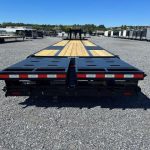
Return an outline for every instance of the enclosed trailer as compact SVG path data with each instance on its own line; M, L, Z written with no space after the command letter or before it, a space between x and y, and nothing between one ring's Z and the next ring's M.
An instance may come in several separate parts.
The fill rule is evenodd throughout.
M123 38L126 38L127 32L127 30L123 30Z
M150 41L150 28L146 28L148 29L144 29L142 32L142 38L140 39Z
M122 33L122 31L119 31L119 37L121 37Z
M114 33L114 31L110 31L111 33L111 37L113 37Z
M131 30L127 30L126 34L126 38L129 39L130 31Z
M132 39L134 39L135 40L137 36L137 30L134 30L133 33Z
M121 32L121 36L119 37L123 38L123 29Z
M137 30L137 33L136 40L141 40L142 36L142 30Z
M109 31L105 31L104 34L104 36L108 37L108 35Z
M115 30L114 32L113 30L113 37L117 38L118 36L119 38L119 31Z
M129 35L129 39L133 39L133 30L130 30Z

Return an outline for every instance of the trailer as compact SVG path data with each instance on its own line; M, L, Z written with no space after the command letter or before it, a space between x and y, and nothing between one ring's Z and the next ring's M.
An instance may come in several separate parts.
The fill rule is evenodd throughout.
M133 30L133 34L132 39L135 40L137 36L137 30Z
M120 33L120 38L124 38L123 35L123 29Z
M150 41L150 28L146 28L148 29L143 29L142 34L142 38L140 39Z
M137 33L136 40L141 40L142 38L142 30L137 30Z
M114 29L113 34L111 33L114 38L118 38L119 36L119 31L115 30Z
M22 38L23 41L25 39L21 36L19 36L15 35L17 36L13 35L12 36L10 35L5 35L1 36L0 34L0 43L4 43L5 41L9 39L9 40L12 39L16 41L18 41L16 40Z
M89 95L96 96L94 95L105 96L122 95L129 96L137 94L141 91L140 87L138 86L138 82L146 76L144 72L130 65L122 60L117 56L111 53L103 48L88 40L79 38L80 39L70 39L64 40L46 48L39 51L27 57L27 58L20 62L0 71L0 80L4 80L5 84L4 91L6 96L58 96L65 96L63 95L72 96L81 95L85 96Z
M123 36L122 35L122 31L119 31L119 37Z
M105 31L104 34L104 36L108 37L109 31Z
M123 30L123 38L124 38L128 39L129 37L130 31L128 30Z
M133 30L130 30L129 35L129 39L133 39Z
M115 36L114 35L114 31L111 31L111 37Z
M127 30L123 30L123 38L126 38Z

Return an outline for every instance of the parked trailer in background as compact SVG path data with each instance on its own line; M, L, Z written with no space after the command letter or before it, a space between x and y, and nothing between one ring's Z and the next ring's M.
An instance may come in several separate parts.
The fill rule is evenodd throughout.
M130 30L129 35L129 39L133 39L133 30Z
M123 30L123 38L129 38L129 35L130 31L128 30Z
M121 37L122 33L122 31L119 31L119 37Z
M128 38L129 40L130 30L127 30L126 36L127 40Z
M114 35L114 31L111 31L111 37L115 36Z
M133 31L133 35L132 39L135 40L137 36L137 30L135 30Z
M123 29L121 32L121 36L119 37L123 38Z
M105 31L104 34L104 36L109 37L111 37L111 31Z
M108 32L110 31L105 31L104 34L104 36L108 37Z
M123 30L123 38L126 38L127 32L127 30Z
M136 38L137 40L141 40L142 36L142 30L137 30L137 34Z
M142 38L140 39L150 41L150 28L146 28L148 29L144 29L142 32Z
M119 38L119 31L115 30L117 31L113 31L113 37L117 38L118 36Z

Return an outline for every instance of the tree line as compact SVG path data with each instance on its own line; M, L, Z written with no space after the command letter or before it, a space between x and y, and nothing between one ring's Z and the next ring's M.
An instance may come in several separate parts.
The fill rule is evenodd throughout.
M107 30L105 26L103 25L99 25L89 24L81 25L77 24L71 25L54 25L40 24L42 25L38 24L30 24L20 23L4 22L5 23L1 23L0 26L1 27L5 28L5 27L9 26L13 27L18 26L23 26L32 27L34 29L48 31L63 31L67 32L70 28L79 29L79 28L83 30L85 32L90 32L88 33L93 32L99 30L105 31L106 30Z

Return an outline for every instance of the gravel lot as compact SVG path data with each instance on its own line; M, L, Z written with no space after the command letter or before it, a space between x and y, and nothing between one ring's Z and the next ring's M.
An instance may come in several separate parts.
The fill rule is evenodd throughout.
M143 93L137 98L118 100L90 98L61 98L60 103L53 103L49 98L41 98L37 101L33 101L27 97L15 98L17 97L11 97L5 98L4 93L0 91L0 149L5 150L42 150L103 150L101 149L110 150L124 149L139 150L150 150L150 73L150 42L138 41L134 41L119 39L99 37L92 37L91 40L101 46L120 56L122 59L146 72L148 76L140 84ZM38 39L30 41L30 40L23 42L9 42L4 44L0 44L0 68L2 69L23 59L29 55L60 40L57 38L47 38L43 39ZM0 82L0 89L4 86L4 82Z

